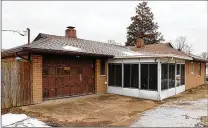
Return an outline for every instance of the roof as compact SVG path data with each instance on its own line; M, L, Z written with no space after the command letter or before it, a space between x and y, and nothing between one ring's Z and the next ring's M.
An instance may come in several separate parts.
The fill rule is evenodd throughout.
M158 44L153 44L145 45L144 47L140 48L138 48L134 46L128 47L131 49L134 51L135 51L141 54L151 55L155 55L163 57L172 57L191 60L193 59L189 56L180 51L176 50L178 49L173 48L173 46L169 43L160 43Z
M110 56L128 56L133 54L137 54L137 53L125 47L126 46L117 45L106 43L95 41L88 40L77 38L70 38L63 36L58 36L40 33L34 40L33 42L28 45L24 45L14 48L8 50L3 52L4 54L8 53L17 52L22 50L23 51L39 51L44 52L49 51L53 52L74 53L91 55Z
M129 47L118 45L112 44L96 41L87 40L78 38L70 38L63 36L59 36L40 33L34 40L32 43L23 45L10 49L3 51L2 52L2 57L8 56L17 52L25 52L23 51L30 52L37 52L58 53L63 53L75 55L77 54L80 55L101 56L119 58L140 58L145 57L143 58L152 57L172 57L180 59L192 60L196 58L196 57L191 56L186 53L177 50L173 48L173 46L169 43L165 43L155 44L145 45L145 46L141 48L137 48L134 46L129 46ZM205 60L199 59L197 60L201 61Z

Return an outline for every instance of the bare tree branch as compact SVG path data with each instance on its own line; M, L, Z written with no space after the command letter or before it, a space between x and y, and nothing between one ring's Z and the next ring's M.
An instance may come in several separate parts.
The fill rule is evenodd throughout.
M208 59L208 52L202 52L201 55L203 58Z
M188 53L192 51L192 47L189 43L188 45L187 38L184 36L179 36L181 37L177 37L176 39L173 43L173 44L179 51L183 51Z

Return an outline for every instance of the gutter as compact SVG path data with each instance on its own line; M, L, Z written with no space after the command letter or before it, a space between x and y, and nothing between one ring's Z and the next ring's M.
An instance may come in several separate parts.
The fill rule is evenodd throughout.
M173 55L153 55L155 56L151 55L145 55L143 56L116 56L113 58L153 58L157 57L162 58L171 58L182 59L189 60L193 60L193 58L189 57L185 57Z

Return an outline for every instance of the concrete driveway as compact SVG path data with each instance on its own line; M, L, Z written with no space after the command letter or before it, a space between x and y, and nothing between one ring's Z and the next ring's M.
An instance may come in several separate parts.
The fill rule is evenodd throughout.
M55 124L57 126L128 126L137 118L138 114L159 105L160 103L156 101L147 100L130 97L116 95L108 94L101 95L92 95L72 98L62 99L47 101L41 104L22 107L20 108L24 112L18 111L24 113L29 116L35 117L40 120L47 123L50 126Z

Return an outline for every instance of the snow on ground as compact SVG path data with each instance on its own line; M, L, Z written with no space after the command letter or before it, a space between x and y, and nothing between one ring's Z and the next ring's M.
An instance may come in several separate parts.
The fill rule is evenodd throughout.
M208 99L200 99L202 100L194 101L178 101L171 103L162 105L154 109L144 112L142 116L135 122L130 126L133 127L191 127L200 126L200 117L203 116L207 116L207 109Z
M27 115L23 114L13 114L10 113L2 115L2 127L50 127L48 126L44 123L34 118L28 117Z

